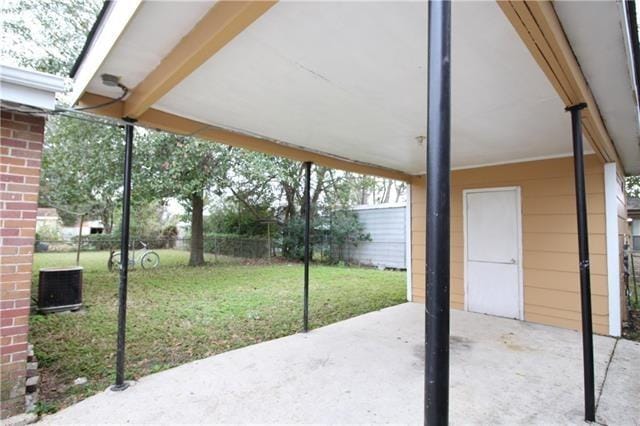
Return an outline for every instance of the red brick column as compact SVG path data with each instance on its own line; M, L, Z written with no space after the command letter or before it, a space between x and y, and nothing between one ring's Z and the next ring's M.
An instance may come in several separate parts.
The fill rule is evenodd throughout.
M0 393L0 418L4 418L24 412L28 326L31 292L31 282L41 159L44 130L44 118L2 111L0 126L1 135L0 152L0 307L0 369L2 373Z

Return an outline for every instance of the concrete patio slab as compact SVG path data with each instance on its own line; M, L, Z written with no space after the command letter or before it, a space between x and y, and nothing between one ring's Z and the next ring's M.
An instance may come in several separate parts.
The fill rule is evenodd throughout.
M613 356L607 373L607 377L598 404L597 421L605 424L640 425L640 343L622 339L617 342Z
M424 313L422 305L408 303L364 315L303 334L299 334L225 353L145 377L125 392L102 392L43 420L50 424L143 423L422 423L424 351L423 347ZM451 423L516 424L579 424L583 419L581 344L580 335L574 331L452 310L451 367ZM620 389L638 389L621 380L604 388L602 418L616 425L620 407L637 403L637 395ZM595 335L596 379L600 393L616 340ZM638 365L633 365L630 357L637 356L638 348L624 344L619 367L614 364L609 367L611 377L638 375Z

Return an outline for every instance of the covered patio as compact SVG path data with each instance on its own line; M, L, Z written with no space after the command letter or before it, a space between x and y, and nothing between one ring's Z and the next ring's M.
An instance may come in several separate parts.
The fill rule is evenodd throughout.
M136 126L146 126L285 157L306 163L306 245L302 329L307 331L310 166L314 164L410 182L407 300L426 303L426 309L409 305L304 335L295 336L183 367L188 378L166 393L173 403L180 385L194 392L192 410L178 410L204 416L211 409L216 421L421 421L438 425L453 421L576 421L580 416L593 421L598 392L614 341L592 335L593 331L619 337L623 315L621 259L626 226L624 175L640 171L637 44L634 3L528 2L316 2L127 2L106 5L74 70L74 103L93 113L120 121L126 128L122 253L127 251L131 164ZM114 390L125 391L127 264L125 255L121 267L116 379ZM159 411L143 410L144 382L120 395L104 395L106 415L117 412L115 401L125 407L118 421ZM582 358L576 332L454 312L451 344L449 307L582 330ZM310 363L320 372L334 360L333 352L346 360L310 380ZM388 334L382 334L366 320L380 318ZM225 360L245 354L251 359L224 366ZM198 400L197 382L213 394ZM148 379L148 383L177 374L178 370ZM449 376L450 343L453 367ZM481 328L483 320L496 325ZM547 361L540 365L539 350Z
M225 353L142 378L125 392L105 391L43 420L46 424L67 424L128 423L132 424L223 423L413 423L422 423L422 395L415 390L422 386L424 370L423 309L419 304L406 303L311 331ZM581 394L581 338L575 331L454 310L452 314L451 345L451 422L455 424L579 424L584 416ZM640 358L640 344L596 335L594 342L598 423L611 425L634 424L640 417L640 409L635 400L640 391L640 384L632 378L640 375L640 366L632 360Z

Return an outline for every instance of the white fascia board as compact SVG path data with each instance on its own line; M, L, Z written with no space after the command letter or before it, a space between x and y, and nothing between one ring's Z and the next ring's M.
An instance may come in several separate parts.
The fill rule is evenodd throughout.
M50 110L55 108L55 99L56 93L64 91L64 78L49 74L24 69L6 65L0 65L0 100L38 108L46 109Z
M102 65L104 61L124 31L142 2L142 0L123 0L113 2L97 32L93 41L76 74L70 99L72 105L76 104ZM129 59L133 61L137 59L132 57Z
M624 48L626 55L629 80L633 90L633 96L637 106L639 101L638 96L638 91L639 89L636 84L635 76L638 71L635 67L635 63L633 57L633 53L632 40L629 31L629 21L637 18L634 16L632 17L628 15L625 2L618 2L618 9L621 17L622 25L621 24L624 42ZM640 109L636 107L636 119L637 117L636 125L637 129L640 129Z
M617 176L617 167L616 163L606 163L604 167L606 234L607 272L608 294L609 328L609 335L617 337L621 336L621 295L620 252L618 223Z

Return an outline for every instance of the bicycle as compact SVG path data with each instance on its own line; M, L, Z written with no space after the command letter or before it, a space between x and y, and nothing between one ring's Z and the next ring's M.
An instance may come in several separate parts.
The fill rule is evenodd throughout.
M140 241L142 248L142 255L136 256L135 244L134 242L131 255L129 259L129 266L133 268L137 263L144 269L151 269L157 267L159 264L160 259L157 253L148 249L148 244ZM121 261L121 251L114 251L116 252L111 252L108 263L108 270L111 271L120 269Z

